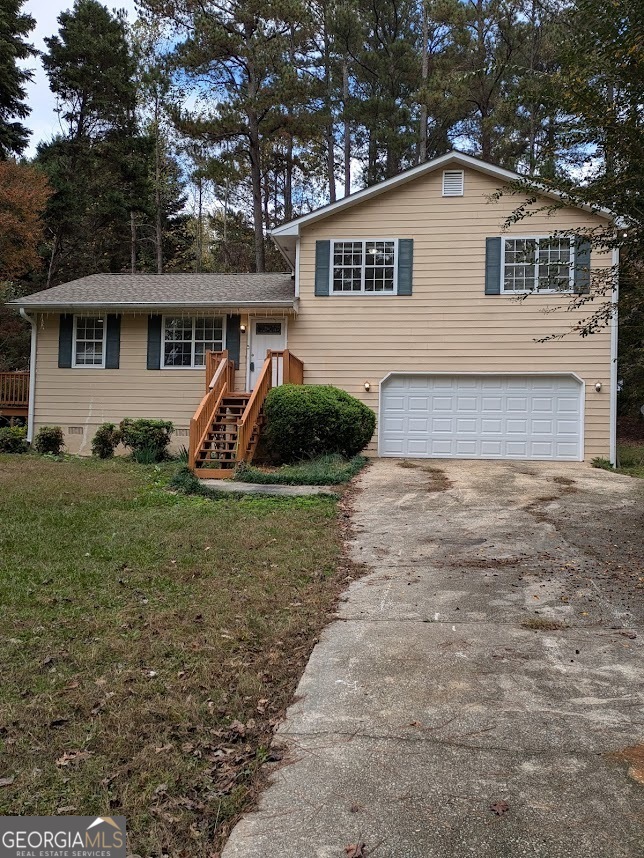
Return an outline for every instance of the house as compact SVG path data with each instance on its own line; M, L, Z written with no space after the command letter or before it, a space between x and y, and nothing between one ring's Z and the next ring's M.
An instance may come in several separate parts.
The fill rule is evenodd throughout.
M584 339L574 334L540 343L539 339L571 329L570 293L589 291L590 269L614 264L611 254L591 259L588 241L555 234L605 225L609 215L570 207L538 213L503 230L504 221L521 201L508 194L492 202L494 192L516 178L515 174L454 151L281 226L271 234L291 270L283 274L92 275L12 302L32 322L30 432L47 423L63 426L68 451L87 454L96 428L104 421L117 422L125 416L171 419L177 429L173 444L191 446L196 468L215 467L228 472L235 460L251 456L261 427L261 406L269 386L286 381L337 385L375 409L379 423L370 450L381 456L575 461L615 457L616 325Z

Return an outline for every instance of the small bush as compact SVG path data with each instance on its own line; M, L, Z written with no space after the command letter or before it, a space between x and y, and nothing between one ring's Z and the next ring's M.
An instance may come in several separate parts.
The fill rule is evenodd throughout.
M596 457L591 460L591 466L595 468L609 470L613 471L614 469L611 463L608 459L601 457Z
M167 449L174 429L173 424L169 421L150 419L136 419L126 418L120 422L120 430L122 443L132 450L133 459L142 464L149 464L161 461L167 456Z
M15 427L4 427L0 428L0 453L23 453L27 451L28 447L26 439L26 431L24 427L13 426Z
M34 447L39 454L48 454L56 456L60 455L64 446L64 434L61 426L43 426L38 432L34 440Z
M103 459L107 459L113 457L116 448L121 440L121 430L113 423L108 422L101 425L97 430L92 441L92 454L97 457Z
M344 391L329 385L284 385L270 390L265 403L266 426L265 437L267 449L281 461L286 463L329 454L338 454L347 458L355 457L369 442L375 429L375 415L373 411L357 399Z

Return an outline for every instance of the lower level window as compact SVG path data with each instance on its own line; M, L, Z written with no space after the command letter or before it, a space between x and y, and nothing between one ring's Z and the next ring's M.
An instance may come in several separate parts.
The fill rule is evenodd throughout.
M100 317L74 316L74 366L79 367L85 366L96 367L103 367L105 362L105 319Z
M333 241L332 276L331 291L336 294L341 293L395 293L396 240L355 240L353 241Z
M572 291L574 287L573 264L574 263L572 241L568 238L530 238L504 239L504 259L503 292L551 292Z
M164 344L163 367L205 367L206 351L221 351L223 347L223 319L219 317L164 317Z

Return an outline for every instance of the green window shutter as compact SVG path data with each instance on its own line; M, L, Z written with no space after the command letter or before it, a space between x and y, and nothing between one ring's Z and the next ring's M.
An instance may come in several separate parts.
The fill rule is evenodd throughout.
M106 320L106 346L105 369L119 369L120 353L120 341L121 319L120 315L113 315L109 314Z
M485 294L492 295L497 295L501 293L501 268L502 262L501 257L502 245L502 241L500 237L488 237L486 241L485 285Z
M72 368L73 339L73 315L69 314L61 314L59 320L59 335L58 368Z
M575 240L574 282L574 291L578 294L588 294L590 291L590 266L591 244L588 239L578 236Z
M397 295L412 295L413 266L413 239L399 239L398 244L398 261L397 284Z
M234 361L235 369L239 369L240 353L240 315L228 315L226 325L226 347L229 353L229 360Z
M161 355L162 315L150 315L148 319L147 367L148 370L159 370L161 367Z
M317 240L316 245L315 278L315 295L320 296L329 296L330 267L330 240Z

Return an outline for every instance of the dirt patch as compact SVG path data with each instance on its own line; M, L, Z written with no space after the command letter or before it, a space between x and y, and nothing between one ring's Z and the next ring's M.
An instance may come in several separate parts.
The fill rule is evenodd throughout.
M432 466L424 465L420 468L429 475L429 483L427 487L427 492L440 492L445 491L452 487L453 484L442 469Z
M563 623L550 619L539 617L533 617L522 621L520 625L524 628L537 631L552 631L565 629L566 627Z
M553 482L559 485L565 486L569 486L574 485L576 481L574 479L563 476L558 475L551 478Z
M644 786L644 744L638 744L610 754L609 757L622 761L627 762L629 766L627 774L633 780Z
M398 463L398 467L405 469L416 469L420 466L414 462L408 460L404 460Z

